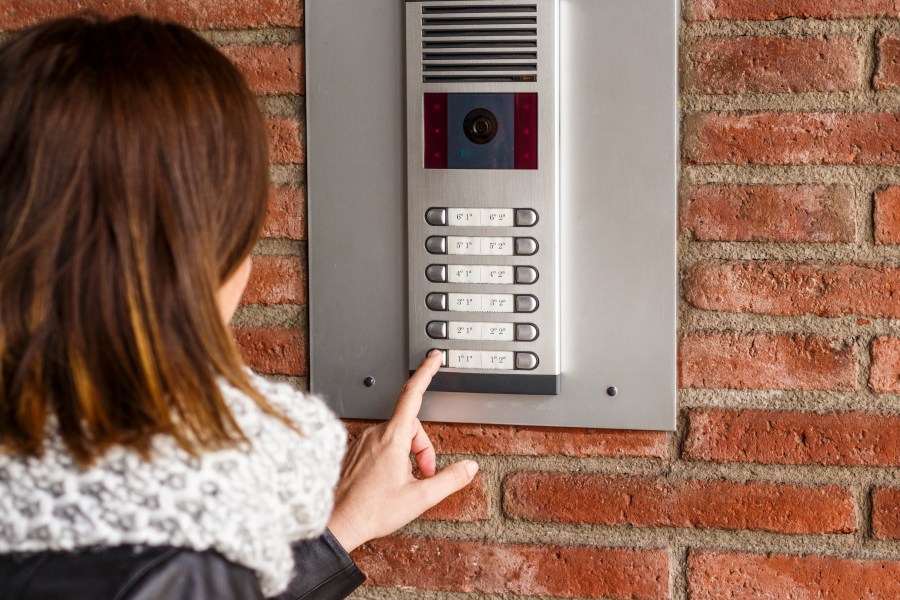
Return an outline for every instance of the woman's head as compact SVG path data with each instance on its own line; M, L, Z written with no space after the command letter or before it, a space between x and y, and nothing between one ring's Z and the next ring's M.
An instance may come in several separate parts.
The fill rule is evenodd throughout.
M183 27L132 17L110 22L88 18L64 19L31 28L0 48L0 387L0 444L16 452L40 452L47 416L54 415L67 444L79 461L88 462L112 444L127 444L145 451L153 433L171 433L190 451L223 445L242 437L215 386L219 376L253 395L216 302L216 292L246 260L258 237L266 209L268 166L264 123L251 94L236 69L210 45Z

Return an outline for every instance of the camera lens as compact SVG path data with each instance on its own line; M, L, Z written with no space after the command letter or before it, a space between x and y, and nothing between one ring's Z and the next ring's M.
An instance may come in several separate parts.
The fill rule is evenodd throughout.
M466 137L475 144L486 144L493 140L497 134L498 128L498 123L494 114L489 110L482 108L476 108L468 113L464 120L463 126Z

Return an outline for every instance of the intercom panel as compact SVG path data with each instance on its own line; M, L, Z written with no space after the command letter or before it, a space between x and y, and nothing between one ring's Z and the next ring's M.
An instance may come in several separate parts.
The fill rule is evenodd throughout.
M472 393L557 394L560 388L558 250L558 127L557 46L558 0L538 0L524 5L520 0L465 1L406 1L406 65L408 265L409 275L409 369L414 369L430 349L441 349L445 366L433 379L431 390Z
M389 418L400 389L430 348L443 349L446 363L425 395L419 418L428 421L672 430L675 426L676 368L677 47L678 3L672 0L308 0L305 5L309 227L309 329L310 385L342 418Z

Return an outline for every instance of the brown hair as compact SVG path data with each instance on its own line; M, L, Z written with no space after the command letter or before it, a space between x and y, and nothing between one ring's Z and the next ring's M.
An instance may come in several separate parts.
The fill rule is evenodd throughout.
M250 384L232 337L218 310L214 293L252 251L266 212L268 165L264 123L253 97L237 70L214 47L183 27L133 16L110 22L80 16L34 26L0 48L0 379L0 444L8 451L39 455L44 445L47 420L53 417L64 442L77 461L87 465L112 445L123 444L147 454L153 434L170 434L190 453L231 445L245 439L223 399L216 381L224 380L251 396L268 413L275 414Z

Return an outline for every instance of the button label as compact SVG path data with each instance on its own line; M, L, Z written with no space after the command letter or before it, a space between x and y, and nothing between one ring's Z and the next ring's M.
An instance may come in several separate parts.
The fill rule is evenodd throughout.
M513 267L508 265L449 265L449 283L490 284L513 284Z
M515 358L513 352L505 351L484 351L462 350L449 350L449 367L454 368L473 369L496 370L511 370L515 369Z
M448 226L472 226L491 227L514 226L514 209L508 208L490 208L486 209L468 208L447 208Z
M449 339L453 340L498 341L514 341L514 323L482 322L449 321Z
M514 312L514 298L512 294L484 294L462 293L449 293L449 310L461 312L485 312L508 313Z

